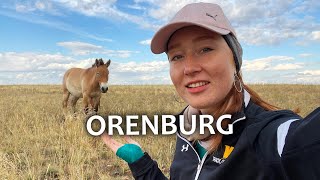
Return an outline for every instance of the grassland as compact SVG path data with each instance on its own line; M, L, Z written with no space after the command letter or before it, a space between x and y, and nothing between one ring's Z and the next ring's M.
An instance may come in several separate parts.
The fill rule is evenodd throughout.
M131 174L125 162L117 158L110 150L105 147L100 138L90 136L85 130L85 117L81 113L81 99L78 103L77 108L79 113L75 117L69 116L64 119L61 106L62 100L62 94L60 86L49 85L45 86L0 86L0 179L132 179ZM174 88L170 86L111 86L107 94L104 94L101 100L100 115L113 114L118 115L141 114L176 114L185 106L174 94ZM320 85L255 85L250 86L255 90L265 99L273 104L283 108L293 109L299 107L301 111L300 115L304 116L320 104ZM134 137L142 146L158 163L160 168L168 175L171 160L175 145L175 136L155 136L150 135Z

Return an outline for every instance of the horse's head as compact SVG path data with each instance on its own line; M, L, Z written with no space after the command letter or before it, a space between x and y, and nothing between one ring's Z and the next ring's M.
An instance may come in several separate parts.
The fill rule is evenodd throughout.
M102 59L96 59L95 64L92 65L92 67L95 67L95 81L99 84L101 92L104 93L106 93L108 90L107 82L108 82L109 71L108 68L111 62L110 58L105 64Z

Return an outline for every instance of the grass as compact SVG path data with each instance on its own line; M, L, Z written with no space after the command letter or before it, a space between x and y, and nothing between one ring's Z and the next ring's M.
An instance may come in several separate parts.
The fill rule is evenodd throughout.
M20 85L18 86L0 86L0 179L126 179L132 179L131 174L125 162L117 158L102 142L100 138L90 136L85 129L85 117L81 112L81 99L77 105L77 117L70 116L64 118L62 112L62 94L60 86L46 85ZM170 86L160 86L111 86L107 94L103 94L99 111L101 115L119 115L142 114L152 115L157 114L175 114L181 111L185 104L177 100L174 88ZM283 108L293 109L299 107L301 111L300 115L305 116L320 104L320 85L252 85L251 87L259 93L265 100ZM169 170L175 145L175 136L159 136L147 135L134 137L151 156L157 161L160 168L169 176Z

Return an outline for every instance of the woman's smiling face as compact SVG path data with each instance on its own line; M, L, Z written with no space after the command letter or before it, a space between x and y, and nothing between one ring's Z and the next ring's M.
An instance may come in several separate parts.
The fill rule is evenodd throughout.
M180 96L190 105L195 108L199 109L204 113L212 113L220 107L216 107L219 103L223 101L232 87L234 79L235 65L233 59L233 55L231 50L221 35L197 26L189 26L178 30L174 33L168 43L168 49L167 54L170 64L170 76L175 87Z

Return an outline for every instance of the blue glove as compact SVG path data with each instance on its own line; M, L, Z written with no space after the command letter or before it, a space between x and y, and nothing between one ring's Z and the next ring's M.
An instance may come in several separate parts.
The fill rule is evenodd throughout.
M140 147L138 145L134 144L125 144L119 148L116 153L117 156L126 161L126 162L130 164L136 161L141 158L144 154L144 153Z

